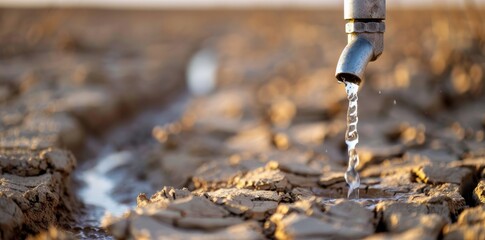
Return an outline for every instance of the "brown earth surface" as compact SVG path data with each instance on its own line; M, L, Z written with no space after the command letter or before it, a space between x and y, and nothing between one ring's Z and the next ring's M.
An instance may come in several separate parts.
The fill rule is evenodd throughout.
M368 67L359 95L359 145L361 186L358 199L346 199L348 188L344 179L347 157L344 138L347 103L344 87L333 77L337 59L346 42L342 13L336 10L288 11L127 11L50 9L38 10L0 9L0 239L30 238L35 239L107 238L126 239L472 239L485 239L485 32L482 26L484 11L472 8L465 10L404 10L387 12L384 54ZM102 228L91 236L81 220L90 209L77 192L85 185L83 178L72 181L77 166L78 177L101 155L102 145L110 145L112 152L129 152L127 160L105 174L116 183L110 194L118 203L131 207L124 215L106 214L101 222ZM190 57L201 49L209 51L217 58L216 88L206 96L193 96L186 93L185 76ZM154 118L140 121L149 112L168 112L170 120ZM176 105L181 97L184 104Z

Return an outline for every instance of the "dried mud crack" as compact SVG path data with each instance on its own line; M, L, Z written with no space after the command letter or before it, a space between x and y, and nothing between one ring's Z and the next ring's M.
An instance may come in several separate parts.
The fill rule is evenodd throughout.
M327 24L341 18L339 11L183 11L25 10L2 9L3 36L11 36L15 32L30 32L14 41L0 37L0 112L0 239L67 239L73 238L164 239L484 239L485 113L483 109L485 85L484 36L467 25L469 19L460 19L444 13L427 14L417 11L390 11L389 29L405 29L405 36L391 30L386 35L389 44L377 67L370 69L359 94L359 111L360 199L346 199L348 189L344 177L347 156L345 142L346 93L333 77L334 64L346 39L338 24ZM205 96L189 96L183 92L185 72L190 58L199 49L210 51L217 56L216 88ZM122 205L129 211L88 218L85 212L110 210L105 204L92 207L104 199L85 189L100 190L115 210ZM95 171L112 185L107 187L99 179L89 182L90 171ZM70 184L74 174L81 180L76 184ZM107 25L98 24L101 17Z

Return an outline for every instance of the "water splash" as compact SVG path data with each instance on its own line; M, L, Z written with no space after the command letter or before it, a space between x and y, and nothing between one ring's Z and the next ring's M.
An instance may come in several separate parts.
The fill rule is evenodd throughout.
M349 186L348 195L349 199L351 195L357 188L356 195L357 199L359 194L358 189L360 185L360 178L358 173L356 169L359 163L359 157L355 148L359 140L357 129L358 117L357 113L358 111L357 107L358 97L357 95L358 91L359 85L349 82L344 82L349 103L347 115L347 127L345 135L345 141L347 145L349 158L348 162L348 166L347 170L345 174L345 180Z

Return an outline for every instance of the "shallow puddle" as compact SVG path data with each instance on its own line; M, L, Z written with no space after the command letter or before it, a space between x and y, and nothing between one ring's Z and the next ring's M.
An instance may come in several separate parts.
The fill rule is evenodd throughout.
M386 201L403 201L409 197L404 193L400 194L396 194L384 190L379 188L370 187L368 188L363 188L355 189L359 197L349 199L351 200L359 203L363 206L371 210L375 208L378 203ZM327 204L332 205L336 203L341 200L348 199L347 193L349 191L346 187L341 189L331 189L328 191L321 191L315 190L313 191L316 195L321 197L323 203Z
M382 178L375 177L373 178L364 178L362 183L359 188L354 190L355 194L359 197L348 197L349 186L344 182L340 182L324 188L313 188L312 191L315 195L321 198L323 203L332 205L341 200L348 199L359 203L363 206L371 210L373 210L378 203L386 201L401 201L406 202L410 195L416 193L412 191L405 191L402 189L394 189L381 185Z

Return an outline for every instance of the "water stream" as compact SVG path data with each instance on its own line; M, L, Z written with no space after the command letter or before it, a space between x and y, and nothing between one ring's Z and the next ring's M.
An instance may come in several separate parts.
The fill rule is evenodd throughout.
M360 185L360 178L358 173L356 169L359 163L359 158L358 154L356 150L356 146L359 140L357 129L358 117L358 94L359 85L354 83L349 82L345 82L345 86L348 100L349 102L347 116L347 127L345 135L345 141L347 145L348 149L348 154L349 158L347 171L345 173L345 179L349 187L348 194L348 198L354 197L357 198L359 197L359 193L358 188Z

